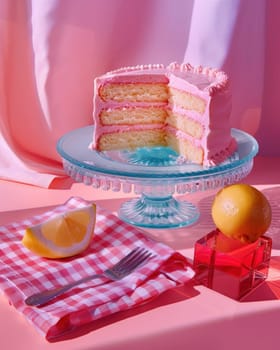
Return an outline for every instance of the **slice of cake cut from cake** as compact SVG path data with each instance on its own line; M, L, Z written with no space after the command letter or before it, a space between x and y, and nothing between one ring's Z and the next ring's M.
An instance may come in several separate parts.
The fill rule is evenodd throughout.
M199 164L207 166L219 164L232 154L236 149L236 141L231 135L229 119L231 112L231 95L228 88L229 79L225 73L216 69L201 67L194 67L189 64L181 64L173 63L168 66L160 65L145 65L123 68L109 72L94 80L94 108L93 112L94 126L93 140L90 147L99 151L103 151L123 149L135 149L139 147L168 146L175 150L187 160Z

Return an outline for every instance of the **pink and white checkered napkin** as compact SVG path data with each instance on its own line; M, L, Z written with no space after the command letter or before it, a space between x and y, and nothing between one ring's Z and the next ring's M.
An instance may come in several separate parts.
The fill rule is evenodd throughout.
M21 313L49 340L54 339L83 325L119 311L131 308L159 295L169 289L184 283L191 279L194 273L186 258L169 247L146 237L143 232L125 223L114 215L98 207L94 237L89 248L81 254L71 258L54 260L38 257L24 247L21 242L25 228L39 223L68 210L85 206L90 203L80 198L74 197L69 199L66 203L40 215L4 226L0 227L0 288L7 297L12 305ZM78 286L57 299L42 307L29 307L24 302L26 297L36 292L76 280L91 274L99 273L114 264L136 246L146 247L157 255L129 276L120 281L112 282L97 280ZM89 284L93 288L88 288Z

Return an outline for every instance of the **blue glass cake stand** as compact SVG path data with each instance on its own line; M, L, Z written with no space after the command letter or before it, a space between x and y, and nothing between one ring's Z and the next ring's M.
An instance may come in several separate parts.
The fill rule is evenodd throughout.
M139 196L123 203L119 210L119 217L123 220L134 225L147 228L171 228L187 226L196 222L199 217L199 209L194 205L187 201L174 198L175 194L183 194L217 188L239 181L250 173L253 166L254 158L258 151L258 145L255 139L250 135L237 129L232 129L232 136L236 139L238 146L237 151L219 166L205 167L184 161L178 154L168 147L141 148L134 150L123 150L100 152L89 149L89 145L92 139L93 131L93 126L87 126L70 132L61 137L57 144L57 150L62 159L65 172L76 181L104 190L121 191L126 193L133 192Z

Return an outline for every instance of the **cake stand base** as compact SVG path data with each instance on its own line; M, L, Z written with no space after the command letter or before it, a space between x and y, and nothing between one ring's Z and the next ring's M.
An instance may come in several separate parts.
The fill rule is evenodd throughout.
M123 220L130 224L146 228L177 228L190 225L196 222L199 217L199 211L197 207L190 202L177 200L171 195L160 197L152 197L143 193L140 198L136 198L123 203L119 210L119 217Z

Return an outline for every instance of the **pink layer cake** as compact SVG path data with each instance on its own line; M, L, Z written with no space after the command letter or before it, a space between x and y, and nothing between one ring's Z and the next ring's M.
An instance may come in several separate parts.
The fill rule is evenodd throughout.
M200 67L194 67L189 64L181 64L173 63L168 66L160 65L146 65L122 68L108 73L95 79L94 84L94 133L91 147L100 151L122 149L134 149L138 147L168 146L174 149L189 161L207 166L219 164L234 152L236 148L236 142L231 136L229 120L231 109L231 95L228 88L229 79L224 72L215 69Z

